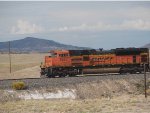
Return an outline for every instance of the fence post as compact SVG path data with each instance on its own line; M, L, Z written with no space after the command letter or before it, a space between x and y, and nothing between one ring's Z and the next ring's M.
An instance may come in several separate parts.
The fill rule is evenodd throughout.
M144 86L145 94L145 98L147 98L147 83L146 70L146 64L144 64Z

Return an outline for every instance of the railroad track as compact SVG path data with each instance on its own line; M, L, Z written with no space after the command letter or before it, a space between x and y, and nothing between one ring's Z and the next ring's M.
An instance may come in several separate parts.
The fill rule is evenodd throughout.
M143 74L124 74L120 75L116 74L107 74L107 77L106 74L103 74L99 76L96 75L92 76L94 75L84 77L84 76L71 77L57 78L30 78L16 79L12 79L0 80L0 89L12 89L12 87L11 87L13 82L21 81L25 82L25 83L28 87L30 89L34 88L53 87L59 87L69 85L71 85L89 82L100 82L104 80L113 80L122 79L126 79L130 80L131 79L135 79L136 81L136 79L140 80L144 79L144 78ZM147 73L147 78L150 78L150 73Z
M101 74L88 74L73 76L75 77L79 77L92 76L104 76L117 75L121 75L118 73L105 73ZM48 78L18 78L16 79L0 79L0 81L12 81L21 80L25 80L34 79L32 80L37 79L50 79ZM57 78L68 78L66 77L54 77ZM127 74L122 74L125 75ZM52 78L51 77L51 79L52 79Z
M104 74L88 74L73 76L75 77L79 77L92 76L105 76L114 75L118 75L120 73L108 73ZM19 78L17 79L0 79L0 81L14 81L21 80L25 80L34 79L32 80L37 79L50 79L48 78ZM55 77L58 78L60 77ZM64 78L63 76L62 78ZM52 78L51 77L51 79L52 79Z

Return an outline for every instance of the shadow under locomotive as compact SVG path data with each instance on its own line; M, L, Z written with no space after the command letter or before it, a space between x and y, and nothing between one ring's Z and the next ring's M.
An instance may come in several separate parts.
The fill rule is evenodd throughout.
M146 68L146 71L149 71L149 49L147 48L116 48L118 49L104 50L101 49L97 50L93 49L89 50L56 50L50 51L50 55L49 56L45 56L45 62L40 66L41 68L41 77L58 77L73 76L87 74L92 74L111 73L121 73L119 74L126 73L142 73L144 70L144 64Z

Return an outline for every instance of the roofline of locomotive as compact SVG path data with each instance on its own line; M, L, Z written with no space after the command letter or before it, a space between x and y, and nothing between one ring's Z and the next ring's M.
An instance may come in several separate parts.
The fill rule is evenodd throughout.
M63 52L61 53L65 52L69 52L70 53L76 51L81 52L82 51L89 52L86 54L79 54L82 55L92 55L104 54L109 53L107 54L111 53L109 54L113 53L111 54L117 54L119 52L123 52L121 51L125 52L130 51L131 53L134 52L138 52L136 51L141 52L142 52L146 51L144 52L148 51L149 53L149 49L147 48L117 48L115 49L106 50L100 49L87 49L79 50L81 49L76 50L72 49L73 50L64 50L66 49L58 50L51 50L50 53L52 52L56 52L60 53ZM75 56L77 55L73 55L71 56ZM96 51L96 54L95 53Z

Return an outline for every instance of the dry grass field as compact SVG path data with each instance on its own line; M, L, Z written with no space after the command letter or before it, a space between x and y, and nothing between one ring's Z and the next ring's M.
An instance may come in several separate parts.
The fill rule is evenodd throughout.
M0 54L0 79L5 79L22 78L35 77L39 77L40 75L40 66L41 62L45 61L44 60L44 56L49 54L11 54L12 66L12 73L10 74L9 70L10 66L9 62L9 58L8 54Z
M18 101L12 101L4 103L0 103L0 113L149 113L150 111L150 107L149 109L150 103L150 98L146 99L145 99L143 95L133 96L126 95L122 95L111 99L106 98L98 99L94 99L76 100L60 99L56 100L30 100L22 101L24 100Z

